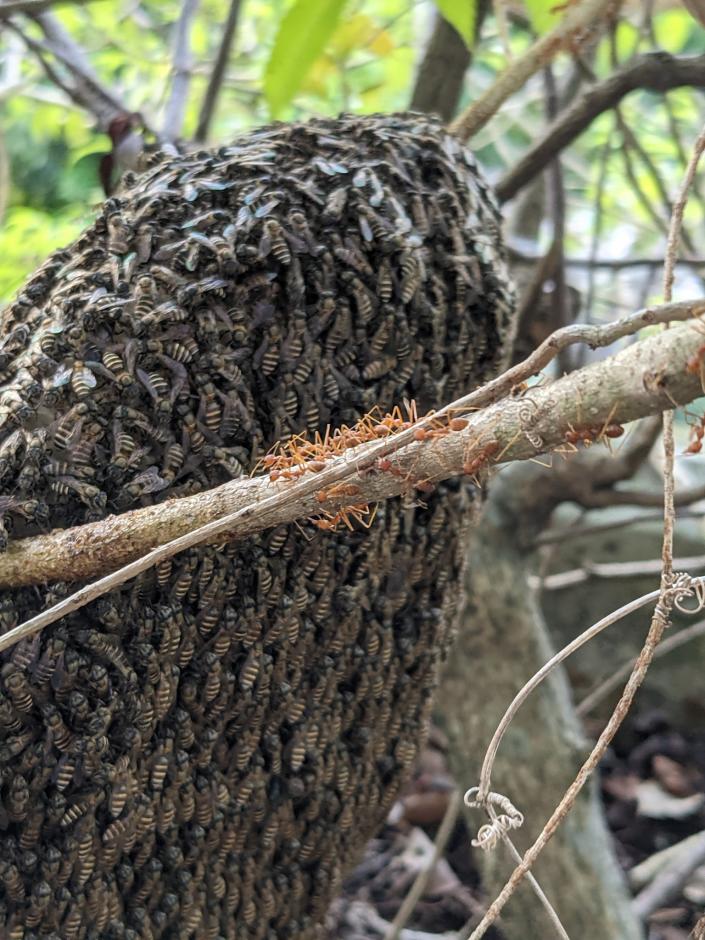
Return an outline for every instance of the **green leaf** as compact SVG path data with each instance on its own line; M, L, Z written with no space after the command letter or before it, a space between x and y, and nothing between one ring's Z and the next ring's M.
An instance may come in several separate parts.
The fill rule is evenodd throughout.
M477 0L435 0L435 4L441 14L457 31L469 49L474 46L477 8Z
M293 98L313 64L323 51L339 20L346 0L297 0L281 21L270 57L265 68L264 90L272 117L276 117Z
M539 35L547 32L554 27L562 15L562 12L552 12L559 4L559 0L525 0L525 4L528 16L532 26Z

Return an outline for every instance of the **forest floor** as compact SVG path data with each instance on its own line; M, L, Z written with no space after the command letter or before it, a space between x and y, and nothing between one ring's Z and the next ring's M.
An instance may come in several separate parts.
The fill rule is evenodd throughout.
M673 726L662 712L637 712L623 726L600 769L600 786L608 823L614 838L616 853L635 894L649 886L655 874L674 862L663 850L705 830L705 731L694 732ZM443 736L434 728L419 758L412 777L379 836L368 844L362 861L348 879L330 914L330 940L382 940L420 869L427 868L432 860L434 838L456 785L448 769ZM482 909L483 897L470 843L472 836L461 818L456 824L446 850L432 872L425 891L401 934L401 940L449 940ZM692 871L675 895L659 906L647 920L648 940L686 940L705 906L705 864ZM486 935L489 940L502 940L501 930L492 928ZM597 722L587 728L589 733L600 734Z

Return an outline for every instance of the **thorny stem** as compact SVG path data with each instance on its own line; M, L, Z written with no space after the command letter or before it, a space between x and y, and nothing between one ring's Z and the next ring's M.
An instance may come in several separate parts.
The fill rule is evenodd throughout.
M653 659L656 648L670 621L670 613L678 598L677 587L673 573L673 535L675 515L674 498L674 462L673 411L668 409L663 415L664 458L664 525L661 584L655 609L645 643L639 655L619 701L593 749L539 836L528 850L468 940L480 940L497 917L572 807L587 780L604 755L626 715ZM667 243L664 268L664 302L669 303L672 296L675 262L685 206L700 158L705 148L705 128L696 141L672 214ZM691 584L703 585L703 579L698 579Z

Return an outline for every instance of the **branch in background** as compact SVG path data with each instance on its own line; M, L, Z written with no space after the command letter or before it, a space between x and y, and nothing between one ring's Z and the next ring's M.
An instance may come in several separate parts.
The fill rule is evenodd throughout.
M4 24L20 36L28 49L34 53L50 80L68 96L70 100L93 115L103 131L107 131L110 122L118 115L129 112L128 108L110 91L101 84L91 69L87 67L84 54L49 14L43 14L35 18L45 36L44 42L35 40L14 22L9 20ZM72 81L67 81L46 56L52 56L68 73Z
M190 36L191 22L198 8L199 0L183 0L181 13L175 27L172 66L172 83L171 92L167 103L163 128L163 137L173 143L181 135L191 75Z
M419 900L423 895L430 878L439 860L442 856L455 826L462 804L461 793L456 790L452 794L438 830L434 843L433 853L427 863L418 873L383 940L400 940L403 929L411 916Z
M682 86L705 87L705 56L681 58L658 52L646 54L636 58L619 72L591 87L549 127L542 139L505 176L495 189L501 202L512 198L553 160L557 154L571 144L597 117L613 108L629 93L638 89L660 92L665 92Z
M653 882L641 891L633 901L633 909L644 921L658 909L677 897L694 870L705 863L705 832L700 832L677 857L654 878Z
M198 142L206 141L218 98L221 89L235 34L242 5L242 0L231 0L220 43L212 72L210 76L203 102L194 139Z
M463 141L467 141L484 126L510 96L522 88L529 79L552 60L560 52L568 49L577 41L583 41L604 23L608 15L616 12L621 5L622 0L583 0L568 6L567 11L555 28L537 40L528 51L504 70L492 85L448 128ZM553 156L559 151L554 149Z
M581 717L590 713L598 703L618 687L629 675L635 664L635 660L632 660L615 672L585 697L576 707L576 713ZM673 634L661 642L654 654L654 660L668 653L693 640L705 636L705 621L701 621ZM677 559L675 563L679 568L684 561L694 562L696 559ZM660 570L660 563L646 562L648 566L658 564ZM642 566L641 572L645 571Z
M627 526L651 522L662 518L662 513L658 512L643 513L622 519L582 526L570 525L548 530L538 535L535 539L532 547L539 548L570 540L602 533ZM704 510L686 510L676 514L676 519L687 518L702 518L705 514Z
M435 17L433 30L418 70L409 110L439 115L446 122L450 121L455 114L461 97L465 74L472 60L472 53L453 26L452 27L438 12ZM489 0L482 0L477 12L475 37L479 35L483 21L489 7Z
M11 587L57 580L80 580L131 562L0 637L0 651L177 553L201 543L244 537L270 527L319 514L323 505L317 495L344 479L355 488L355 494L323 500L326 508L379 501L409 490L416 481L434 482L463 473L476 459L487 468L487 445L491 442L495 463L529 459L564 442L566 432L580 422L582 400L591 401L591 422L630 421L692 399L701 392L700 380L686 371L687 361L702 344L699 324L687 324L662 336L652 337L549 385L534 388L522 398L509 397L468 418L467 428L424 443L414 440L420 428L433 426L439 415L466 411L496 398L499 388L513 387L522 367L514 367L497 379L393 437L356 448L329 463L327 468L292 482L274 484L263 478L234 481L205 493L166 502L84 526L17 541L0 558L0 585ZM570 326L544 344L523 368L525 376L535 372L535 364L578 337L590 336L592 345L601 345L615 332L624 334L625 320L603 328ZM648 312L650 322L678 309L684 314L686 305L672 305ZM386 472L376 460L394 451L394 473ZM632 326L644 321L644 312L631 318Z
M560 590L595 579L625 578L659 574L661 569L661 560L652 560L628 562L601 563L586 560L581 568L566 571L540 578L529 578L533 587L543 590ZM674 565L682 570L705 568L705 556L699 556L685 557L674 560Z
M6 0L0 3L0 17L4 17L19 14L34 16L45 11L51 7L65 5L78 6L82 6L92 2L96 2L96 0Z
M566 205L563 172L560 157L556 156L547 169L549 202L553 230L553 243L552 248L555 252L555 262L552 273L553 288L548 299L552 308L551 320L558 328L566 326L576 318L570 315L565 266L565 233ZM545 87L547 119L554 119L559 111L558 93L552 68L550 64L543 70ZM571 360L567 351L563 351L558 358L558 368L561 373L571 371Z
M659 258L632 258L616 259L584 258L566 257L565 262L567 267L588 268L601 268L617 270L642 267L662 268L664 259ZM511 263L528 266L532 266L542 263L545 257L528 255L510 246L508 250ZM678 259L677 266L694 268L705 267L705 258L692 258L690 259Z

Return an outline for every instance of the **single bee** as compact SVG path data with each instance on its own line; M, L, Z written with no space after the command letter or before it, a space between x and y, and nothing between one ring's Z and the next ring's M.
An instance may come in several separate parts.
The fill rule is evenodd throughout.
M108 235L108 251L115 254L122 255L129 253L132 236L132 229L128 222L123 218L119 212L114 211L109 213L106 218L106 222Z

